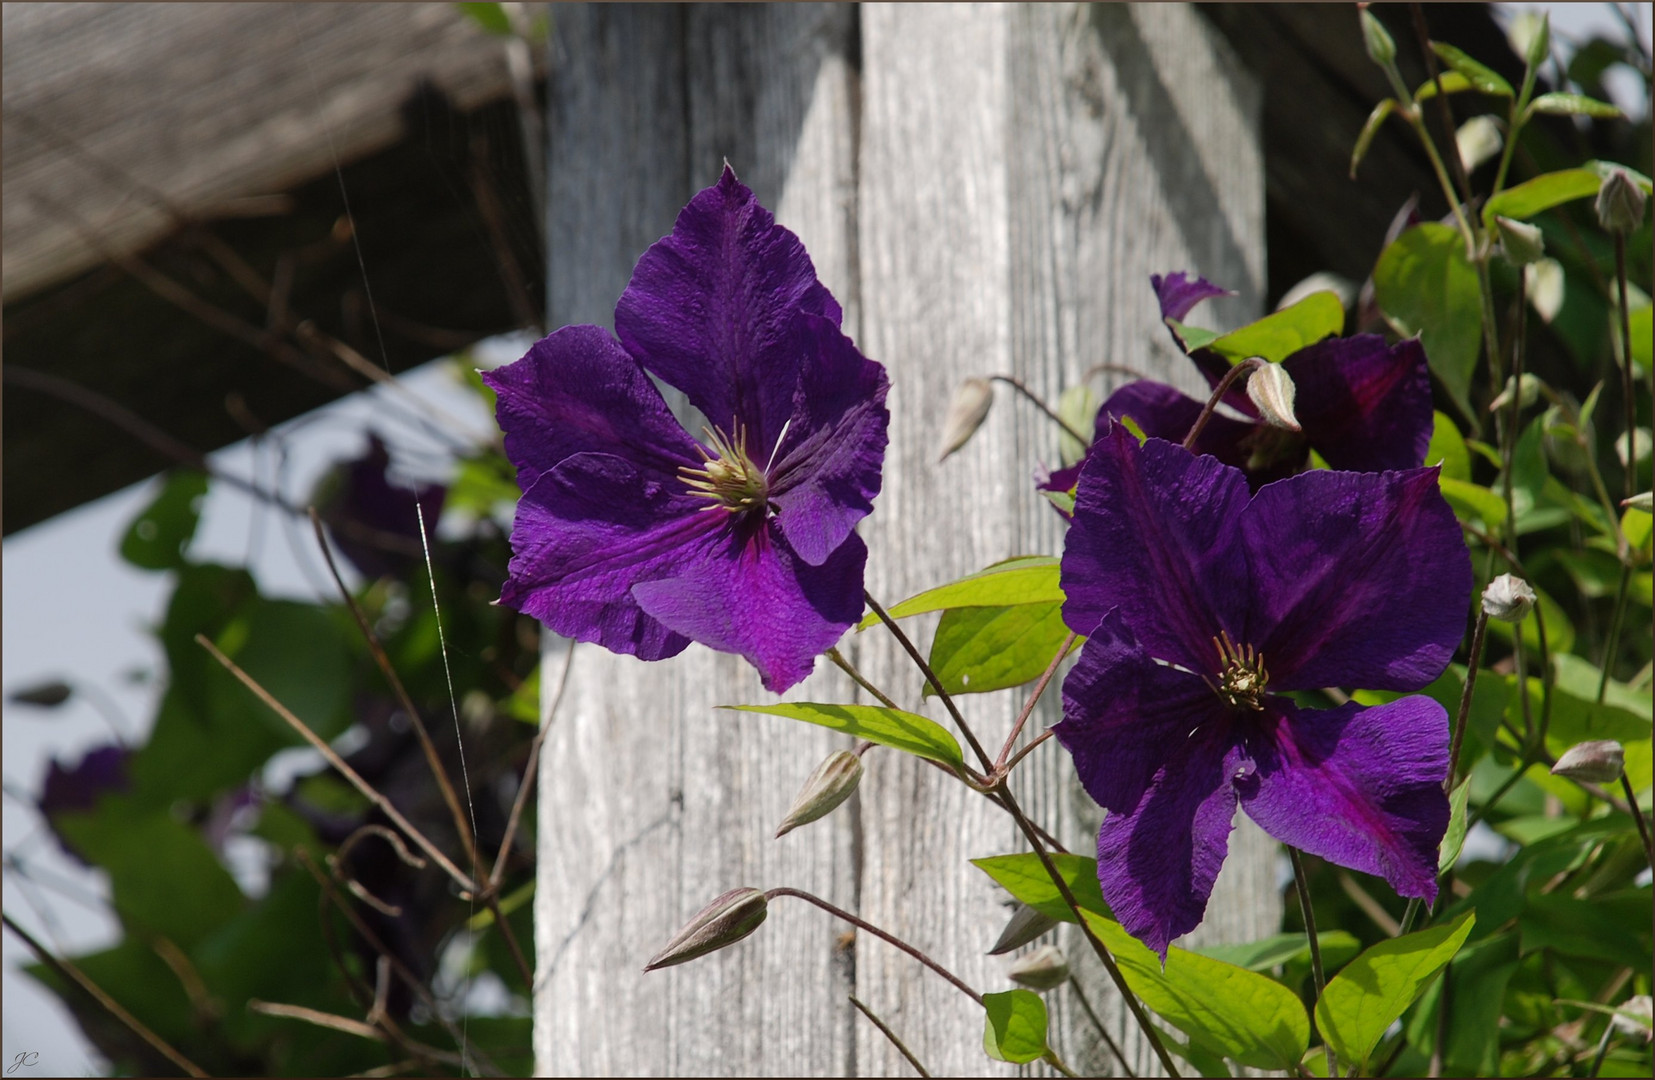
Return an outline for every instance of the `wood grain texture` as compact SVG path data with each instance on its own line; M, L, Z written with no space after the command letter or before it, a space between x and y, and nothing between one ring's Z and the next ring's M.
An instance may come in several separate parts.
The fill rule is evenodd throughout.
M1240 292L1204 314L1224 327L1259 313L1263 284L1263 197L1255 88L1211 30L1185 6L862 5L853 15L808 6L664 13L625 8L560 9L551 170L552 321L607 321L634 259L726 157L804 241L847 312L846 330L891 373L891 435L881 496L861 531L870 548L868 588L887 603L1015 554L1060 551L1063 527L1029 482L1035 461L1055 461L1056 431L1027 404L1004 393L978 438L941 466L934 461L940 422L953 387L967 375L1015 374L1050 399L1098 363L1126 364L1194 391L1199 381L1160 325L1148 274L1188 267ZM835 815L775 843L767 838L794 790L834 740L759 717L712 714L713 702L766 700L745 663L698 648L651 666L582 646L573 687L552 729L542 779L536 1050L542 1072L908 1075L909 1066L844 1000L852 986L937 1075L1005 1075L981 1053L981 1012L959 992L866 933L840 953L824 914L784 900L750 941L685 967L639 977L642 961L703 903L735 884L808 888L921 946L981 991L1007 989L1004 962L984 956L1008 910L968 858L1023 849L1013 824L978 796L893 751L872 750L858 799ZM1273 847L1248 826L1238 829L1203 932L1209 940L1246 940L1278 925ZM1090 850L1098 818L1057 746L1031 756L1015 787L1026 810L1078 851ZM862 670L903 704L947 721L888 637L873 630L841 644ZM1050 996L1057 1044L1076 1068L1112 1070L1066 991ZM1090 995L1145 1073L1150 1062L1078 941L1062 940ZM965 714L993 755L1012 724L1020 694L964 697ZM789 697L851 701L846 681L819 672ZM1060 715L1055 691L1037 712L1031 734ZM923 648L935 621L910 626ZM571 183L593 200L570 205Z
M403 129L398 107L423 79L441 88L463 109L510 92L503 46L448 4L115 4L6 4L3 13L4 289L8 300L104 260L79 230L93 229L104 247L125 253L139 249L175 227L167 212L140 191L155 191L188 216L209 216L235 198L276 193L395 141Z

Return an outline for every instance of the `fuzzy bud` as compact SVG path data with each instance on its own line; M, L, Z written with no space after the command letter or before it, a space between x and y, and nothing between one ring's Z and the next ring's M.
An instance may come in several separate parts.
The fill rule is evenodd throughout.
M42 708L55 708L65 703L72 696L73 691L69 684L58 680L54 680L32 685L8 694L8 700L14 703L29 705Z
M1513 623L1521 622L1531 611L1536 601L1536 595L1532 587L1522 579L1510 574L1502 574L1491 582L1482 595L1482 608L1485 614L1497 620Z
M1544 257L1544 242L1542 232L1538 226L1497 215L1495 220L1503 251L1508 261L1515 265L1521 266L1537 262Z
M1624 769L1624 748L1620 742L1613 740L1595 740L1577 744L1564 753L1551 770L1552 774L1580 781L1599 783L1607 783L1619 779Z
M1508 377L1505 389L1489 404L1489 410L1492 414L1508 407L1511 403L1515 388L1519 409L1525 409L1531 406L1537 401L1543 384L1539 378L1531 373L1525 372L1518 381Z
M1611 233L1629 233L1641 224L1647 197L1639 185L1623 168L1612 168L1602 183L1596 201L1596 212L1602 228Z
M1070 970L1062 951L1055 945L1047 944L1018 959L1008 972L1009 977L1018 984L1034 991L1048 991L1062 985L1069 978Z
M1565 291L1565 275L1562 265L1554 258L1544 257L1538 261L1523 267L1525 287L1530 303L1544 322L1550 324L1561 310Z
M1499 154L1503 146L1503 137L1499 126L1493 117L1485 114L1473 117L1460 126L1455 135L1456 150L1465 169L1469 173L1485 162Z
M1292 431L1302 430L1294 414L1296 388L1290 376L1280 364L1264 362L1247 377L1246 390L1249 398L1258 409L1263 420L1272 426Z
M741 887L724 893L698 912L644 968L645 972L686 962L733 944L754 932L767 916L767 900L764 892L748 887Z
M848 750L837 750L823 760L812 773L801 789L775 835L778 838L798 827L824 817L844 802L856 789L863 774L863 766L860 755Z
M1390 34L1372 13L1364 8L1360 11L1360 19L1367 53L1374 62L1382 67L1392 64L1396 56L1396 45Z
M965 445L986 419L994 400L992 383L987 379L972 377L962 382L956 390L945 419L939 443L938 461L943 460Z
M1637 510L1647 514L1655 513L1655 493L1647 491L1633 496L1629 499L1623 500L1622 505L1630 509Z
M989 951L989 955L1000 955L1014 950L1036 939L1057 925L1056 920L1025 904L1019 903L996 943Z

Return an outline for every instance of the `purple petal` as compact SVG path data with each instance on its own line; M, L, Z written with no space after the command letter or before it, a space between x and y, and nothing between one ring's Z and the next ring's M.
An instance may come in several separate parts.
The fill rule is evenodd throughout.
M1216 660L1212 640L1222 628L1237 629L1245 608L1247 567L1234 523L1249 499L1244 475L1210 457L1197 457L1165 441L1150 438L1142 448L1122 424L1093 445L1079 480L1074 519L1062 558L1061 583L1066 596L1063 619L1072 630L1089 636L1107 611L1116 607L1151 656L1203 672Z
M645 613L631 592L639 581L676 574L697 562L696 550L707 545L729 517L724 511L702 511L708 502L690 497L676 480L664 482L623 457L585 452L571 456L539 478L520 500L511 538L513 554L500 602L539 619L560 634L652 661L675 655L686 647L688 639Z
M1151 275L1151 284L1157 296L1162 317L1184 322L1190 310L1208 298L1237 295L1232 291L1221 288L1201 277L1191 281L1188 274L1182 270L1164 275Z
M1252 747L1257 770L1253 777L1238 782L1243 809L1273 838L1338 865L1385 878L1401 896L1435 900L1438 850L1449 820L1450 808L1442 789L1448 758L1448 717L1441 704L1422 696L1409 696L1379 707L1365 707L1351 703L1329 710L1301 710L1284 698L1270 698L1268 708L1274 731L1264 724Z
M1282 364L1296 385L1296 414L1303 427L1305 438L1335 470L1369 471L1418 468L1423 462L1433 429L1432 397L1425 352L1416 338L1388 347L1377 334L1325 340L1295 352Z
M1179 745L1203 721L1223 717L1223 704L1199 676L1154 661L1141 646L1116 609L1108 612L1084 642L1079 659L1063 683L1064 719L1052 729L1072 757L1083 786L1098 804L1113 813L1127 813L1137 806L1166 757L1167 747Z
M517 468L520 487L527 493L539 478L574 453L593 452L623 456L645 472L672 477L680 465L700 465L696 444L671 414L659 392L635 360L601 327L581 325L565 327L538 341L522 359L481 375L485 383L497 392L497 419L504 432L507 455Z
M676 575L638 584L632 591L642 609L666 627L712 648L743 655L759 670L766 688L779 694L811 674L815 657L834 645L863 612L862 581L867 552L860 538L852 534L818 567L796 557L778 531L749 519L695 547Z
M795 553L810 565L821 565L849 537L857 522L871 510L873 497L879 492L889 416L884 404L888 383L882 365L866 360L831 320L801 313L794 319L791 350L805 361L792 417L780 445L771 450L776 459L770 471L770 496L777 513L775 521Z
M800 239L781 226L727 167L719 183L698 193L679 214L672 233L645 251L616 307L615 322L620 341L653 373L684 392L712 423L734 436L737 425L745 425L750 446L770 448L792 413L802 370L811 361L788 350L792 320L797 310L823 316L837 325L841 309L818 280Z
M1437 468L1383 473L1308 472L1260 489L1240 521L1252 580L1253 600L1244 639L1260 649L1275 689L1302 689L1339 686L1397 690L1418 690L1442 673L1463 635L1472 582L1470 559L1456 519L1438 489Z
M1226 719L1214 719L1187 733L1186 737L1162 747L1163 766L1138 805L1127 814L1109 813L1098 835L1098 874L1102 893L1122 926L1165 959L1170 942L1199 924L1225 856L1238 798L1231 779L1249 767Z
M1204 408L1205 404L1165 384L1149 381L1136 381L1120 387L1105 402L1099 412L1118 418L1130 417L1147 436L1181 445ZM1226 464L1239 468L1247 464L1250 452L1247 445L1259 426L1214 412L1197 438L1193 451L1199 455L1212 455Z

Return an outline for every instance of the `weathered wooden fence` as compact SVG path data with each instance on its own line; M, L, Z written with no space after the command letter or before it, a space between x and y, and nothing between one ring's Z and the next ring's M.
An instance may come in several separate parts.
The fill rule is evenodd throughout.
M1185 5L557 6L550 62L548 200L550 322L608 324L635 260L727 159L783 224L798 233L845 311L844 330L890 371L891 438L881 496L860 531L870 547L868 589L888 603L1013 555L1061 550L1062 524L1030 486L1034 462L1057 455L1051 422L1005 394L972 445L940 466L934 459L941 420L953 388L967 375L1014 374L1049 399L1098 364L1127 365L1194 391L1195 369L1172 351L1147 280L1152 272L1190 268L1240 292L1206 316L1230 326L1259 313L1263 290L1263 199L1256 87L1219 36ZM1008 910L967 858L1021 849L1014 826L981 798L893 751L872 751L858 797L834 815L777 841L770 836L798 787L823 756L848 740L773 717L714 712L715 705L768 699L744 661L698 647L654 665L582 645L547 741L541 770L535 1048L539 1070L555 1074L905 1074L910 1067L846 1001L854 991L938 1074L1005 1074L981 1053L981 1011L907 957L797 901L778 900L757 936L693 964L644 975L642 964L698 907L734 885L803 887L916 943L982 991L1007 988L1003 962L985 955ZM1242 819L1200 939L1243 940L1273 931L1280 914L1271 844ZM1015 788L1026 809L1077 851L1089 851L1098 819L1061 748L1049 746L1018 771ZM906 707L920 708L920 678L881 632L869 631L842 644L855 663ZM1081 981L1139 1070L1153 1073L1150 1058L1082 943L1061 939ZM1065 989L1049 996L1056 1042L1076 1068L1114 1069ZM966 714L988 743L1002 740L1022 699L1009 692L965 699ZM793 699L855 701L855 688L824 661ZM548 695L568 643L546 644ZM1060 715L1055 691L1040 705L1031 733Z

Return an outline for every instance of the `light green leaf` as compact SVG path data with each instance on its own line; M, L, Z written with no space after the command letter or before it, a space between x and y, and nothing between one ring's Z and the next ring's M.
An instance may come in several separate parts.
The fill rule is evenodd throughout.
M1085 915L1088 924L1113 954L1131 990L1150 1008L1196 1043L1250 1067L1291 1071L1309 1044L1309 1019L1296 993L1274 980L1246 969L1176 948L1169 949L1164 971L1157 955L1125 931L1118 923L1088 911Z
M1655 337L1655 323L1651 320L1655 312L1655 308L1646 306L1631 311L1629 318L1629 328L1631 335L1633 361L1647 372L1652 369L1652 350L1655 346L1652 342Z
M1271 362L1279 362L1306 346L1343 331L1345 315L1343 304L1331 291L1317 291L1290 306L1213 340L1207 347L1223 356L1233 364L1252 356L1262 356Z
M472 2L462 2L455 5L461 12L469 17L479 26L489 34L499 36L506 36L512 33L511 24L500 3Z
M1439 850L1439 874L1447 871L1457 860L1463 847L1467 826L1467 809L1470 781L1469 777L1460 783L1450 796L1451 815L1448 827Z
M1601 179L1607 179L1613 170L1625 172L1647 195L1655 194L1655 186L1650 177L1622 163L1594 159L1585 162L1582 168L1592 172Z
M1304 933L1285 933L1272 936L1245 944L1203 947L1191 950L1201 955L1260 973L1267 973L1278 967L1300 961L1308 963L1310 956L1309 946ZM1318 932L1318 944L1326 971L1333 971L1360 952L1361 946L1357 938L1345 931Z
M1061 602L1064 598L1059 582L1059 558L1050 556L1022 556L1006 560L954 582L931 589L901 602L887 611L893 619L950 608L967 607L993 607L1027 604ZM858 630L879 624L878 616L870 613L858 625Z
M1187 353L1208 345L1222 335L1218 332L1185 324L1166 316L1164 321L1181 343Z
M1432 41L1431 46L1440 58L1468 80L1474 88L1483 93L1496 96L1511 97L1515 95L1509 83L1496 72L1475 60L1456 47L1445 43Z
M1059 418L1075 431L1090 436L1094 430L1100 401L1089 385L1083 383L1065 389L1060 396L1057 410ZM1081 461L1085 454L1090 442L1082 443L1065 431L1060 434L1060 460L1065 468Z
M1529 106L1528 112L1556 115L1583 115L1602 118L1614 118L1624 115L1614 105L1579 94L1559 92L1538 95Z
M1564 170L1543 174L1493 196L1485 206L1483 213L1484 225L1491 230L1495 228L1495 215L1525 221L1546 210L1566 202L1595 195L1601 185L1601 177L1589 168Z
M201 503L208 490L208 479L205 473L181 468L169 474L159 493L132 521L120 544L120 555L127 562L144 569L157 570L177 569L186 563L185 550L198 527Z
M1480 518L1487 530L1495 530L1503 524L1506 514L1505 502L1500 495L1482 486L1450 478L1445 470L1439 477L1439 486L1444 497L1462 520L1472 522Z
M1458 71L1451 70L1440 74L1443 94L1452 94L1464 92L1475 88L1469 79ZM1437 87L1435 80L1425 80L1416 90L1413 96L1416 103L1436 97Z
M1315 1009L1317 1028L1343 1061L1364 1066L1390 1024L1401 1017L1463 945L1474 924L1475 912L1468 912L1453 922L1378 943L1352 961L1338 976L1329 981Z
M951 734L927 718L900 710L876 706L784 702L771 705L719 706L723 709L776 715L819 725L957 768L963 766L963 757L958 743Z
M1425 459L1425 465L1442 464L1442 477L1468 483L1471 479L1470 456L1464 438L1450 417L1440 411L1434 411L1433 431Z
M973 859L972 863L1005 889L1016 899L1047 916L1062 921L1075 922L1074 915L1036 854L1031 852ZM1102 897L1094 857L1055 853L1050 856L1054 866L1067 884L1081 908L1107 917L1112 913Z
M1047 1010L1039 995L1023 988L1004 992L983 994L985 1013L984 1050L990 1058L1017 1064L1024 1064L1041 1058L1047 1051Z
M1042 675L1070 632L1063 619L1061 602L990 608L985 607L951 608L942 614L933 641L929 662L943 686L950 694L987 692L1023 684ZM927 681L925 696L932 696L935 692Z
M1432 370L1465 416L1470 416L1469 388L1481 347L1481 297L1476 273L1466 257L1463 239L1455 228L1437 223L1424 223L1407 230L1382 253L1373 273L1376 301L1403 335L1419 334Z
M1398 102L1392 98L1386 98L1373 109L1363 127L1353 149L1349 169L1350 178L1355 179L1360 162L1365 156L1373 139L1385 121L1398 107Z

